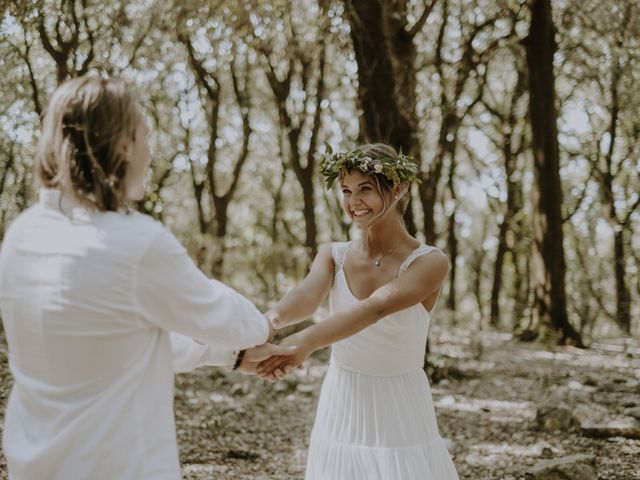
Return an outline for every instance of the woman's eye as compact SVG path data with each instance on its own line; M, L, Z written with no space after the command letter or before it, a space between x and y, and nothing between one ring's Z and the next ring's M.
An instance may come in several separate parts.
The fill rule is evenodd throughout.
M348 195L346 194L352 193L348 190L342 190L343 195Z

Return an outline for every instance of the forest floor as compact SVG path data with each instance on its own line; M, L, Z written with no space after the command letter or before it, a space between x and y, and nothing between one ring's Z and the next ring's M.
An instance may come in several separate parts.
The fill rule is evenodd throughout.
M513 480L533 478L529 474L538 462L580 453L594 456L599 480L640 480L640 440L616 436L592 439L578 428L549 432L538 429L536 411L546 405L559 406L583 416L595 413L614 420L640 408L640 341L632 339L613 339L595 343L587 351L570 347L550 347L534 343L523 344L502 333L484 331L473 343L464 332L445 332L432 328L432 389L441 434L446 440L461 479L474 480L496 479ZM327 352L320 352L305 369L280 382L272 383L215 368L206 368L176 377L176 415L184 480L227 479L297 480L303 478L309 436L321 383L326 368ZM10 380L6 366L6 348L2 341L0 373L0 409L3 413ZM0 458L0 479L6 478L5 458Z

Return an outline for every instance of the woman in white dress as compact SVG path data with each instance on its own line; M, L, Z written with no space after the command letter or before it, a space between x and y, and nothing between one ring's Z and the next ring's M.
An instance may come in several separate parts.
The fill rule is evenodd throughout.
M283 298L267 315L277 328L310 317L330 291L330 317L284 340L283 344L298 345L298 352L291 357L271 358L258 366L258 374L268 377L280 377L303 362L314 351L333 344L331 363L323 384L311 438L305 479L310 480L458 480L457 473L438 430L429 384L423 369L423 359L430 320L441 286L449 267L448 259L440 250L420 243L407 232L402 219L410 183L416 179L418 169L412 159L383 144L364 145L347 153L334 153L329 149L322 160L321 169L329 186L337 179L342 185L344 211L362 232L361 239L324 245L320 250L303 282Z

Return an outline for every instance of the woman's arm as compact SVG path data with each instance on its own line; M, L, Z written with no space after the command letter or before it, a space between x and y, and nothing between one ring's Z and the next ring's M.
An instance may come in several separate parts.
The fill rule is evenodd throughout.
M313 352L355 334L386 316L422 302L440 288L449 268L448 258L439 250L417 258L406 272L376 290L367 298L358 302L350 307L335 313L326 319L284 340L283 344L298 346L298 351L295 355L286 358L278 357L267 360L258 367L258 374L268 376L277 370L283 371L294 366L298 366Z
M330 244L326 244L320 248L305 279L298 285L284 296L278 303L265 314L275 328L279 328L299 322L311 316L317 309L325 298L331 287L334 275L334 263Z

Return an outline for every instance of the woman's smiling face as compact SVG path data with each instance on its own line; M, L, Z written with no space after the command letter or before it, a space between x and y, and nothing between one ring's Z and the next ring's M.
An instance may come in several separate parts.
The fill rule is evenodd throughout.
M382 197L378 190L375 178L370 175L365 175L359 171L354 169L346 173L341 180L343 197L342 202L343 208L347 214L354 222L358 228L365 228L370 225L371 220L377 217L384 210L384 202Z

